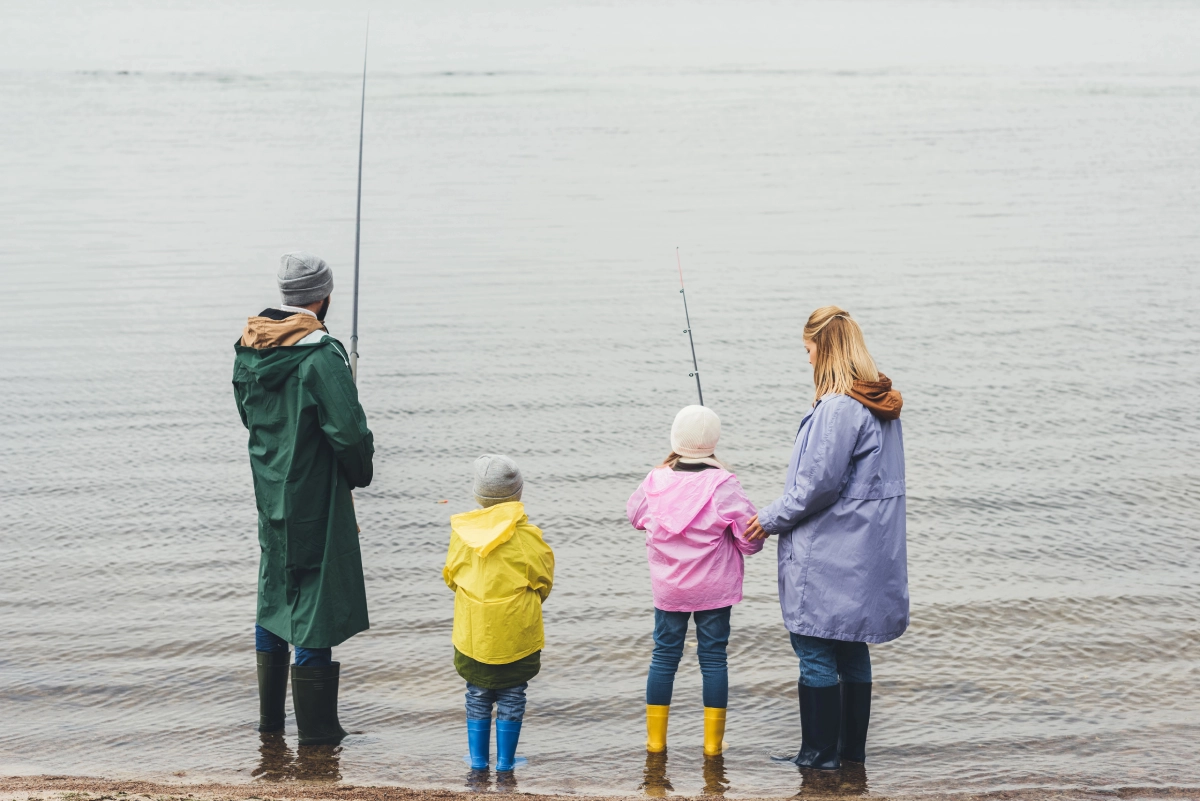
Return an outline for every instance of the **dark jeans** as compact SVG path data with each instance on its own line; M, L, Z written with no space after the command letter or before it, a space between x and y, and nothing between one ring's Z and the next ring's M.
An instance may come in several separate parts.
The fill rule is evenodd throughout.
M655 609L654 648L647 680L646 701L647 705L667 705L671 703L674 678L683 652L689 617L695 617L698 644L697 654L703 681L703 703L705 707L726 708L728 703L728 676L726 651L730 633L730 620L731 606L718 609L690 612L671 612Z
M835 640L797 634L789 632L792 646L800 661L800 679L804 685L816 688L835 686L840 681L858 683L869 683L873 680L867 643Z
M331 665L332 648L326 648L312 649L296 647L295 652L295 665L300 666L326 667ZM290 645L283 639L262 627L256 624L255 629L255 642L257 651L276 653L287 653Z

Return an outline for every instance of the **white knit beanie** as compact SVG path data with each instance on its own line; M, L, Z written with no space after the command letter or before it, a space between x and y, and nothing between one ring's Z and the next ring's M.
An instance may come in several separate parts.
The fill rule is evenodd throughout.
M671 431L671 447L673 452L679 455L684 463L705 463L721 466L713 457L720 435L720 421L715 412L705 406L691 405L682 409L675 417Z

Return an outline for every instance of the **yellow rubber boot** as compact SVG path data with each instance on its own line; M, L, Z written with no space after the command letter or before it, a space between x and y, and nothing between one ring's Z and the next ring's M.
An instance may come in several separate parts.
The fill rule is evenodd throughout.
M722 754L725 747L724 736L726 721L726 709L705 707L704 712L704 755L709 756L717 756Z
M666 739L670 705L646 705L647 737L646 747L648 752L659 753L666 750Z

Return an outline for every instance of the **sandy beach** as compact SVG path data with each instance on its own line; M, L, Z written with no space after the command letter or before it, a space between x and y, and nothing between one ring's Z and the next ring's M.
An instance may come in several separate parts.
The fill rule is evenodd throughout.
M113 780L91 777L38 776L0 778L0 801L150 801L257 801L263 799L278 799L282 801L446 801L469 798L480 793L430 789L414 789L397 786L364 786L303 782L262 782L247 784L192 783L162 783L132 780ZM804 789L794 797L812 799L863 797L884 801L1086 801L1105 799L1200 799L1200 790L1184 788L1122 787L1097 789L1021 790L980 793L931 793L883 796L844 791L835 784ZM615 798L646 796L601 796L559 795L482 791L497 801L515 800L535 795L547 801L604 801ZM671 798L685 799L690 797L679 795Z

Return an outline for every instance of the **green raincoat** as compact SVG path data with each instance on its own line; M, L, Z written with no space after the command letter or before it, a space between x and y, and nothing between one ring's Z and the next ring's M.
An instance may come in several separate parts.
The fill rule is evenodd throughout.
M350 490L371 483L373 443L341 343L329 336L315 319L251 317L244 336L235 347L233 385L238 410L249 433L249 449L258 513L260 558L257 624L298 647L331 648L369 627L357 524Z

